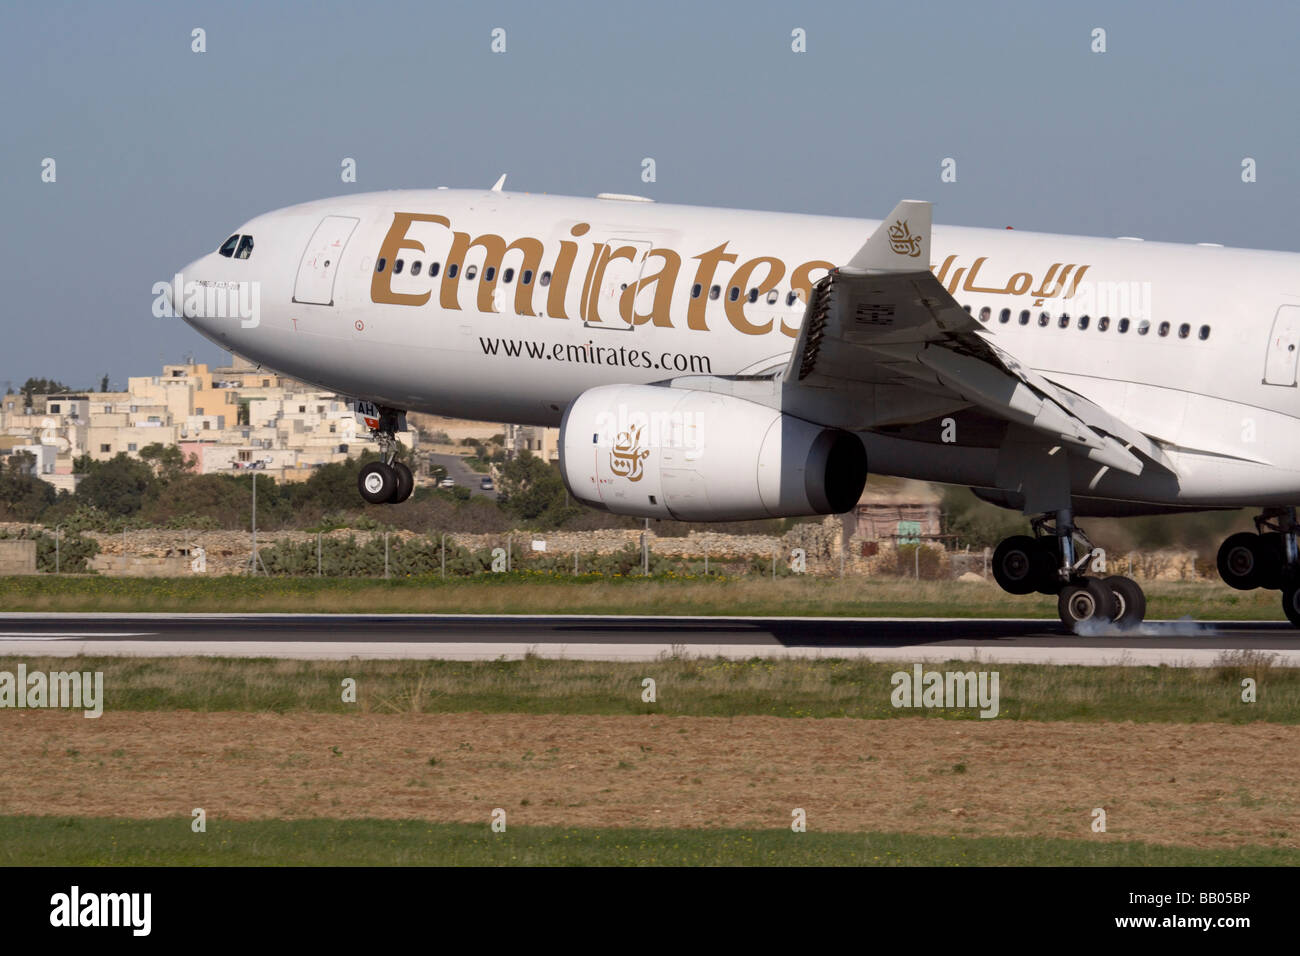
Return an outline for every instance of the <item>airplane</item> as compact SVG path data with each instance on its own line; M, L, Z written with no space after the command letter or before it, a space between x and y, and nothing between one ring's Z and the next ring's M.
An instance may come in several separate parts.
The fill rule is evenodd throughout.
M1300 501L1300 386L1300 254L932 224L931 203L904 199L881 221L663 204L623 193L576 198L505 191L503 175L491 189L400 190L324 199L258 215L177 275L165 297L189 325L225 350L350 398L383 453L358 476L365 501L401 503L414 486L394 439L410 410L481 420L560 427L560 473L575 500L618 514L699 522L844 513L859 499L869 473L968 486L982 499L1026 514L1033 532L1002 540L991 558L994 578L1008 593L1056 595L1063 624L1132 627L1144 620L1146 597L1132 578L1111 574L1076 519L1247 507L1259 510L1255 531L1227 537L1218 554L1219 575L1234 589L1279 589L1286 618L1300 628L1300 563L1295 502ZM235 293L259 307L232 314Z

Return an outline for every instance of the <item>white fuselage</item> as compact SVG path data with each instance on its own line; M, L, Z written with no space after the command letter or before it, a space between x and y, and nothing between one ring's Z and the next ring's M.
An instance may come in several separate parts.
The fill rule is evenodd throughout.
M237 231L255 240L248 258L210 254L185 267L183 278L202 285L258 282L260 312L255 323L186 313L187 321L224 348L304 381L397 408L490 421L558 425L567 405L589 387L617 383L651 383L691 374L725 376L769 371L785 364L803 316L803 294L830 266L845 263L878 225L876 221L488 191L424 190L368 194L307 203L256 217ZM1300 341L1300 254L972 228L935 226L930 267L955 298L978 318L987 307L986 333L1004 350L1059 385L1078 392L1161 443L1178 469L1177 481L1112 476L1076 493L1158 504L1213 506L1294 504L1300 497L1300 390L1295 383ZM906 440L863 427L872 472L995 488L996 450Z

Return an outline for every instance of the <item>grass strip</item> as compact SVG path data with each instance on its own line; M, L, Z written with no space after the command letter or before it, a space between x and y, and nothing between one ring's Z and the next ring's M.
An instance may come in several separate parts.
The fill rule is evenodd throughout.
M891 699L893 674L911 669L892 662L823 659L747 660L668 658L651 663L533 659L489 661L299 660L190 657L0 657L0 671L72 671L104 673L104 711L137 711L381 713L483 713L700 716L723 717L758 715L797 718L929 719L978 720L978 708L894 708ZM969 672L983 666L999 672L1000 720L1198 723L1300 723L1300 668L1274 666L1268 654L1230 651L1213 667L926 663L924 670ZM1242 702L1242 681L1249 677L1256 682L1257 702ZM648 676L656 681L656 702L642 701L643 682ZM345 679L356 681L356 703L343 701ZM0 708L0 723L19 712Z
M1206 849L1111 840L998 837L948 837L894 833L794 833L788 830L617 829L508 826L505 833L493 833L486 824L457 824L417 821L309 819L286 821L209 821L206 833L192 833L190 818L138 820L83 817L0 816L0 865L117 866L351 865L738 866L1292 866L1300 864L1300 850L1251 846L1228 849Z
M699 578L668 575L656 578L579 576L529 572L514 572L443 581L438 576L395 579L225 576L219 577L145 578L40 575L0 577L0 609L11 611L446 613L816 616L1056 618L1056 600L1042 595L1013 596L988 583L794 577ZM1218 582L1154 582L1146 584L1149 619L1283 620L1279 597L1272 591L1238 592Z

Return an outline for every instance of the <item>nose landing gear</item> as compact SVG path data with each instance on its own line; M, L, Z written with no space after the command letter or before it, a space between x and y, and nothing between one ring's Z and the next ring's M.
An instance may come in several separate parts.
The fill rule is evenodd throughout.
M1133 579L1117 575L1101 578L1088 576L1086 571L1105 572L1104 556L1073 523L1072 514L1065 509L1036 518L1032 523L1034 535L1013 536L1001 542L994 553L992 567L995 579L1002 588L1012 594L1044 593L1058 596L1058 612L1063 623L1073 631L1088 622L1127 628L1140 624L1145 617L1146 601L1141 588Z
M358 476L358 489L363 499L372 504L395 504L403 502L410 498L414 487L414 477L409 467L397 459L398 443L394 433L404 426L404 412L382 407L377 410L377 418L372 419L378 427L371 427L371 434L380 446L382 460L364 465Z
M409 467L402 462L395 460L372 462L362 467L358 477L358 488L363 499L372 504L394 504L406 501L414 490L414 477Z

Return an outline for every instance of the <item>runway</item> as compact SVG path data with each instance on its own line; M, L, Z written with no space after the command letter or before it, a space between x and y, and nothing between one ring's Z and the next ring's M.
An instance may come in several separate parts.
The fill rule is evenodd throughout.
M1149 621L1136 631L1073 635L1051 620L594 616L206 614L77 614L13 613L0 615L0 656L147 655L194 655L320 659L380 658L482 660L539 657L604 660L653 660L668 656L747 658L861 658L912 662L966 660L994 663L1122 664L1210 666L1226 652L1248 650L1273 655L1275 663L1300 667L1300 632L1285 622Z

